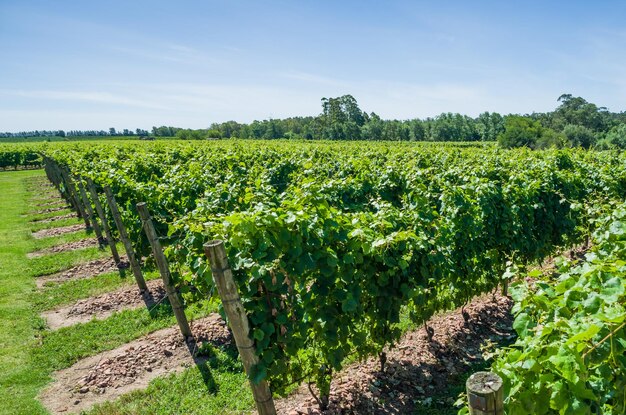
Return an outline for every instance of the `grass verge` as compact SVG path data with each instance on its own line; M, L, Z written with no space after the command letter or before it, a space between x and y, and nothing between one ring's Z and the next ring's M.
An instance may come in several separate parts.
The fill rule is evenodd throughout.
M115 348L153 331L174 325L176 321L166 300L150 312L146 309L126 310L101 321L94 321L54 331L46 330L38 313L42 310L115 289L127 283L133 283L131 273L123 281L117 273L46 287L42 294L36 290L35 277L65 270L74 265L108 255L107 251L91 248L28 259L26 254L44 246L50 246L80 238L85 235L55 237L43 242L32 238L33 225L26 213L34 210L33 194L28 190L28 184L43 177L42 170L23 170L0 173L0 249L0 403L0 414L36 415L49 413L37 400L37 396L50 380L54 370L68 367L82 358ZM253 404L240 364L232 353L217 350L206 366L191 367L182 373L153 381L147 390L137 392L93 410L100 414L240 413L251 408ZM190 306L186 311L190 319L202 317L217 309L214 303ZM81 222L73 218L52 223L40 224L42 228L63 226ZM147 274L149 279L157 276L153 271Z

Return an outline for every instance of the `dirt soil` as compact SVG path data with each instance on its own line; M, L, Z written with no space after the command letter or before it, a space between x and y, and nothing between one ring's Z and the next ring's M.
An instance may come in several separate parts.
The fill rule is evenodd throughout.
M407 333L393 349L387 351L387 362L385 371L381 373L379 360L374 358L352 364L336 375L331 388L330 404L327 410L320 411L315 400L304 385L288 398L275 400L278 413L283 415L322 414L399 414L414 413L418 408L417 404L443 398L450 405L456 397L444 398L449 386L463 381L465 375L472 365L483 361L481 346L491 342L511 341L514 337L510 309L513 303L506 297L486 295L476 299L465 308L467 322L459 310L433 317L427 325L435 331L431 340L423 328ZM154 377L178 371L195 363L189 352L195 348L183 342L176 326L152 334L111 351L82 360L70 368L57 372L54 383L42 393L40 400L54 414L79 413L95 404L114 399L133 390L145 388ZM191 325L199 342L209 341L215 344L226 344L232 341L223 322L216 314Z
M150 381L159 376L180 371L195 364L203 364L203 360L192 356L197 344L207 342L217 346L232 343L231 336L223 320L216 314L191 323L191 328L197 341L186 343L183 339L177 326L158 331L113 350L81 360L69 368L56 372L53 383L38 397L52 414L60 414L79 413L98 403L116 399L123 394L146 387Z
M87 278L111 272L118 271L119 269L112 258L104 258L102 259L98 259L75 266L65 271L53 274L41 276L36 278L36 283L39 288L51 283L61 283L71 280ZM127 257L123 256L120 260L125 261Z
M62 198L59 197L59 198L54 199L44 203L37 204L34 206L39 207L46 207L63 204L63 206L68 206L66 201Z
M64 205L48 207L38 210L31 212L29 212L29 214L34 215L42 214L60 211L63 210L68 209L71 207L68 205L64 204Z
M50 254L57 253L82 249L99 246L98 240L94 238L87 239L71 242L32 252L27 254L27 258L34 258L39 257Z
M476 299L464 309L470 315L467 324L459 310L436 316L427 325L435 330L431 342L423 328L406 334L397 346L387 352L387 363L385 373L380 373L380 360L373 358L348 366L334 378L331 388L330 403L327 410L321 412L317 403L305 386L300 387L293 395L276 401L277 412L284 415L319 414L407 414L416 411L416 403L432 401L433 396L442 396L450 385L460 382L471 365L483 361L481 346L486 343L513 339L511 308L513 302L505 297L496 297L495 302L490 294ZM456 398L450 397L446 403L451 404Z
M38 223L36 224L44 223L48 223L57 221L65 219L78 217L76 213L72 212L67 214L62 215L44 219L34 220L30 222L33 223Z
M37 194L32 197L32 202L43 203L50 202L61 199L61 197L58 191L31 191L31 193L35 193Z
M125 287L119 290L107 293L102 295L81 300L74 304L45 312L41 315L46 321L49 328L55 330L62 327L66 327L81 323L86 323L93 319L104 319L116 312L123 310L144 307L152 308L164 298L166 294L161 279L147 282L148 291L142 294L136 286Z
M35 232L33 232L33 237L36 239L40 239L48 237L57 236L75 232L86 229L84 224L76 224L62 227L45 229Z

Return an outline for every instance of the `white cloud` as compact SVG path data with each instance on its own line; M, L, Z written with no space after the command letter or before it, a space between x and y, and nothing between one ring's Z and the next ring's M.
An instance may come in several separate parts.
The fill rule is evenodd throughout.
M167 107L157 103L146 100L136 99L121 95L117 95L106 92L90 91L72 91L50 90L0 90L0 94L3 95L41 100L66 101L78 101L102 104L107 104L127 106L143 108L158 109L167 109Z

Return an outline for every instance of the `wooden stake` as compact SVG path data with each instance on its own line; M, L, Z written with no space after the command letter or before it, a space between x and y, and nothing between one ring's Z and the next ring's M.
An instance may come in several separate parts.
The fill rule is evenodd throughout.
M125 227L122 221L120 213L115 199L111 189L105 185L104 189L108 204L119 232L120 238L124 245L130 265L139 288L142 292L147 290L147 286L143 277L141 269L136 257Z
M101 247L107 242L104 240L101 228L97 221L92 207L87 195L83 184L81 180L76 181L79 191L80 195L86 210L86 214L92 225L98 239L98 241Z
M469 411L470 415L504 415L503 394L503 381L497 374L490 372L476 372L466 381L466 389L468 397Z
M95 185L91 179L87 177L87 185L89 189L95 207L105 232L108 243L113 257L115 262L118 267L121 263L121 259L117 250L116 241L112 235L111 230L109 226L97 192Z
M79 207L79 204L74 192L72 192L72 188L71 182L67 173L63 168L59 168L59 172L62 178L64 186L64 190L62 193L67 201L68 201L78 215L81 218L81 211Z
M86 212L82 201L78 193L73 179L68 171L65 172L70 192L73 196L75 200L78 211L79 216L83 219L87 228L89 229L93 228L91 226L90 220Z
M254 344L249 335L250 331L249 322L240 298L228 261L223 241L215 240L204 245L204 251L211 265L212 275L220 297L242 361L246 372L248 376L259 415L275 415L276 411L269 386L264 379L257 384L252 382L251 375L253 367L259 363L258 357L254 351Z
M156 262L169 300L182 334L186 338L192 337L192 333L187 320L182 303L182 301L171 282L171 278L168 261L163 253L161 245L157 235L145 202L140 202L136 206L142 221L143 227L151 246L154 257Z

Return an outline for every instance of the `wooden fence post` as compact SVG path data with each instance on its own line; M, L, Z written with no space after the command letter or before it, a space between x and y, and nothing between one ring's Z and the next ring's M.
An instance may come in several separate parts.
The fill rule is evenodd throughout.
M181 299L171 282L171 278L168 261L163 253L161 245L157 235L150 215L145 202L139 202L136 206L142 221L143 227L150 243L155 260L161 276L168 299L171 305L182 334L186 338L192 337L192 333L185 314Z
M503 381L497 374L490 372L475 372L466 382L466 390L468 398L469 410L470 415L504 415L503 392Z
M254 351L254 343L249 335L250 331L249 322L240 298L228 261L222 240L214 240L204 245L205 254L209 260L214 281L220 297L242 361L252 389L259 415L276 415L276 410L268 383L264 380L255 385L251 378L252 368L259 363L258 357Z
M92 225L98 239L99 244L102 248L106 242L103 236L102 231L94 214L94 212L85 190L84 186L81 180L76 181L80 194L80 195L86 210L86 214Z
M46 170L47 169L49 176L48 176L50 180L60 192L60 188L61 178L58 169L58 167L55 161L47 157L45 159Z
M118 267L121 265L121 259L117 250L116 241L113 236L110 228L107 221L106 222L106 217L98 196L95 185L91 179L87 177L87 185L89 189L95 207L105 232L106 238L110 248L113 257L115 262Z
M69 174L63 168L59 168L60 174L63 180L64 187L64 191L66 200L70 203L76 212L78 217L82 217L81 214L82 208L81 208L75 193L72 182L70 181Z
M74 198L76 202L76 206L78 210L79 217L83 219L87 228L90 229L91 227L90 219L86 213L85 208L76 188L74 181L68 170L65 172L68 185L69 189Z
M122 221L120 213L115 199L109 187L105 185L104 189L107 200L113 217L119 232L120 236L125 248L129 262L140 291L146 291L147 287L139 264L136 257L125 227Z

